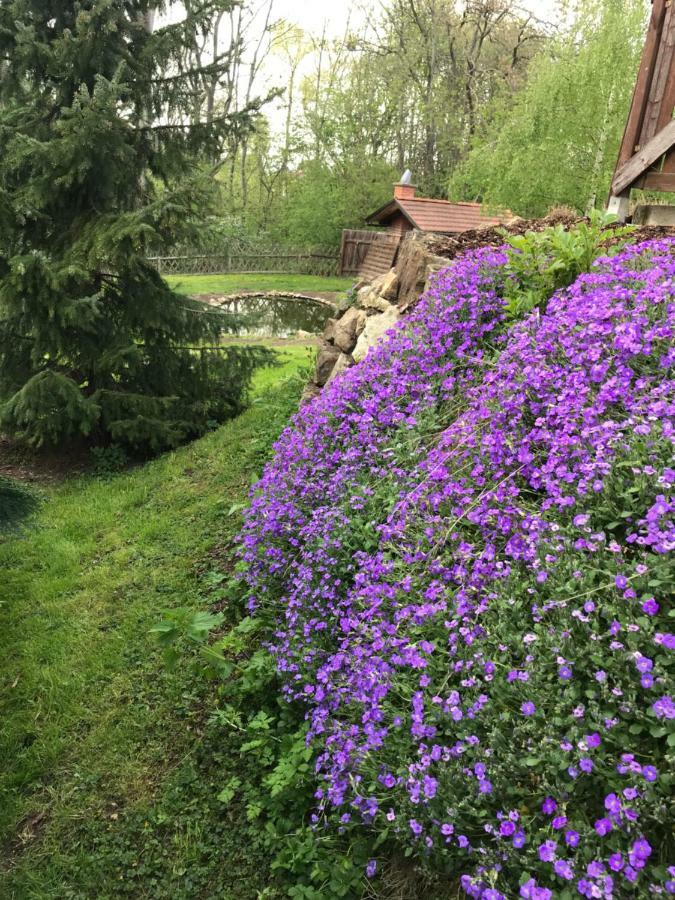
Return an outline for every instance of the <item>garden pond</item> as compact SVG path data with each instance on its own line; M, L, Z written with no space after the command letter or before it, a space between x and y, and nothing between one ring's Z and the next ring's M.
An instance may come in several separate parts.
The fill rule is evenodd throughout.
M261 294L244 296L229 300L221 305L222 309L233 314L238 320L234 329L235 334L242 337L275 338L289 338L300 332L319 335L323 331L327 321L334 313L334 306L327 301L307 297Z

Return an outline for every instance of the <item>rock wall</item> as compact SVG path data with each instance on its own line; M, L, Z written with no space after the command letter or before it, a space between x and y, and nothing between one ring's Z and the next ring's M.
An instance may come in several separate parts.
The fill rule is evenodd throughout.
M360 282L355 285L356 297L354 304L344 306L327 324L321 342L314 374L303 395L303 402L310 400L341 372L363 359L369 350L414 304L426 288L430 274L449 264L449 259L434 254L429 246L440 236L411 232L402 242L394 268L370 282Z
M315 373L303 396L303 402L316 396L323 386L344 370L364 358L367 352L414 304L427 287L430 275L442 268L447 267L456 256L479 247L504 245L504 233L521 235L531 231L539 232L552 226L561 225L567 230L588 219L561 208L538 220L526 220L516 217L503 226L485 226L453 235L410 232L401 243L394 268L369 283L363 282L356 285L357 295L354 305L346 305L328 324L323 336ZM675 234L675 225L645 225L635 230L632 240L636 242ZM611 234L615 226L609 225L603 247L610 247L617 241Z

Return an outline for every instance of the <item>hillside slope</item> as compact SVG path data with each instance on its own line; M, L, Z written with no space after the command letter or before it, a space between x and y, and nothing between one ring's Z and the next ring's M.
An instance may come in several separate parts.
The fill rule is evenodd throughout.
M672 484L675 240L667 239L624 248L518 322L507 319L504 251L487 247L464 256L439 275L416 309L386 340L300 412L282 437L253 501L242 538L251 612L270 625L269 645L287 698L305 707L316 757L317 821L378 840L366 874L372 879L394 854L412 854L422 868L462 878L464 893L489 900L511 897L629 896L673 890L671 832L666 823L675 710L669 693L674 637L669 633L674 539Z

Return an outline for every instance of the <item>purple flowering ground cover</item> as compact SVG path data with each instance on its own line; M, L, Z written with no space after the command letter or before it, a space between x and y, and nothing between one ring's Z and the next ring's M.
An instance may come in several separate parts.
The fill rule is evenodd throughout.
M675 893L670 809L675 708L669 690L673 651L672 552L675 547L673 450L675 287L675 240L626 247L520 322L508 323L502 298L506 253L489 249L472 252L441 272L414 312L366 357L297 414L255 490L242 535L250 611L273 623L269 642L287 699L304 706L317 763L314 828L377 833L383 858L370 861L367 876L376 879L391 848L413 856L429 869L460 880L466 895L485 898L628 897Z

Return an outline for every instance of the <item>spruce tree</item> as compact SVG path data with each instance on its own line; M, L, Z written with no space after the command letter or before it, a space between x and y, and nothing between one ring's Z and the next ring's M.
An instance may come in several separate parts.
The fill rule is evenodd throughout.
M209 0L189 4L182 20L152 29L153 15L173 5L149 0L2 0L0 11L0 428L31 444L65 444L85 436L97 442L114 442L146 452L172 447L239 411L253 370L270 356L263 348L220 348L223 316L171 291L146 258L149 249L171 246L205 211L211 195L203 162L218 159L234 130L250 127L250 110L204 123L188 122L183 111L194 109L195 70L186 72L181 60L185 48L206 28L215 11L232 6L231 0ZM227 66L227 57L214 60L211 67Z

